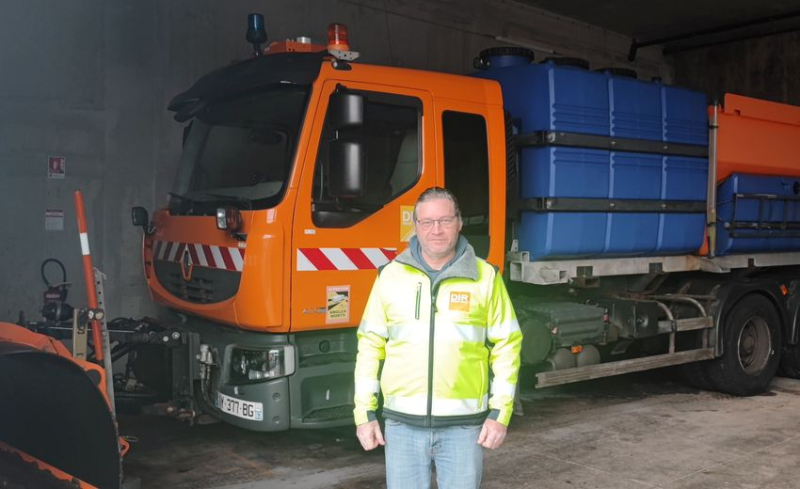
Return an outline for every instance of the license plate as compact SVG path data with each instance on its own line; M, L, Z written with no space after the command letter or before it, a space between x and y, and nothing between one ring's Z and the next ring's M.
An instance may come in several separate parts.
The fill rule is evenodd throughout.
M216 406L224 412L246 420L263 421L263 404L258 402L250 402L234 398L217 392L216 401Z

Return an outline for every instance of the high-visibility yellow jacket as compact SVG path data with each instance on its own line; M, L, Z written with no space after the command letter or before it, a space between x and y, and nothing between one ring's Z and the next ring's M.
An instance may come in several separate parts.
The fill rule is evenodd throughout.
M368 301L358 332L358 353L355 371L355 421L357 425L375 419L379 387L384 399L384 417L421 426L441 426L481 424L488 416L507 426L510 420L519 367L522 335L504 283L494 267L477 257L469 244L464 253L432 282L408 248L380 271ZM490 366L493 375L490 388Z

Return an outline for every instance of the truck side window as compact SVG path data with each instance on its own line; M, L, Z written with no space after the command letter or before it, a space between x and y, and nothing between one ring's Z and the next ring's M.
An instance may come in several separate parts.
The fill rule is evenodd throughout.
M489 164L486 120L480 115L450 111L444 111L442 117L444 152L445 186L454 193L459 202L463 221L462 235L466 237L475 250L476 255L485 258L489 251Z
M361 141L366 157L366 192L361 196L350 199L334 199L328 193L328 143L336 136L327 119L322 133L314 175L312 217L314 224L319 227L344 228L354 225L379 210L392 200L412 187L419 179L421 167L420 127L422 104L418 98L370 92L359 92L365 96L364 115L364 124L359 127L339 130L339 139Z

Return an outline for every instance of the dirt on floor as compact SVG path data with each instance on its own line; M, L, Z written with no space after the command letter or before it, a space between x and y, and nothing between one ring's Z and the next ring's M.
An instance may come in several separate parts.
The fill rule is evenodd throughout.
M522 391L523 416L514 416L505 446L486 453L483 488L602 488L615 489L638 488L691 489L697 488L800 489L795 475L800 464L800 380L777 379L768 393L746 399L690 388L669 370L624 376L541 390L525 387ZM236 489L285 488L308 489L321 488L360 489L385 487L383 451L363 452L351 427L321 430L292 430L280 433L254 433L222 423L191 427L172 419L147 416L121 416L120 431L134 442L124 464L126 474L141 478L141 488L217 488Z

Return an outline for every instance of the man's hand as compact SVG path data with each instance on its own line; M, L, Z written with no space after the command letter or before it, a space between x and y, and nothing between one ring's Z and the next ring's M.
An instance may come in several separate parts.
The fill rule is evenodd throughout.
M382 434L378 420L374 421L370 421L357 426L357 436L363 448L368 451L373 449L380 445L385 445L385 441Z
M477 443L488 449L495 449L501 446L506 436L507 430L506 426L492 419L486 419L484 423L480 434Z

